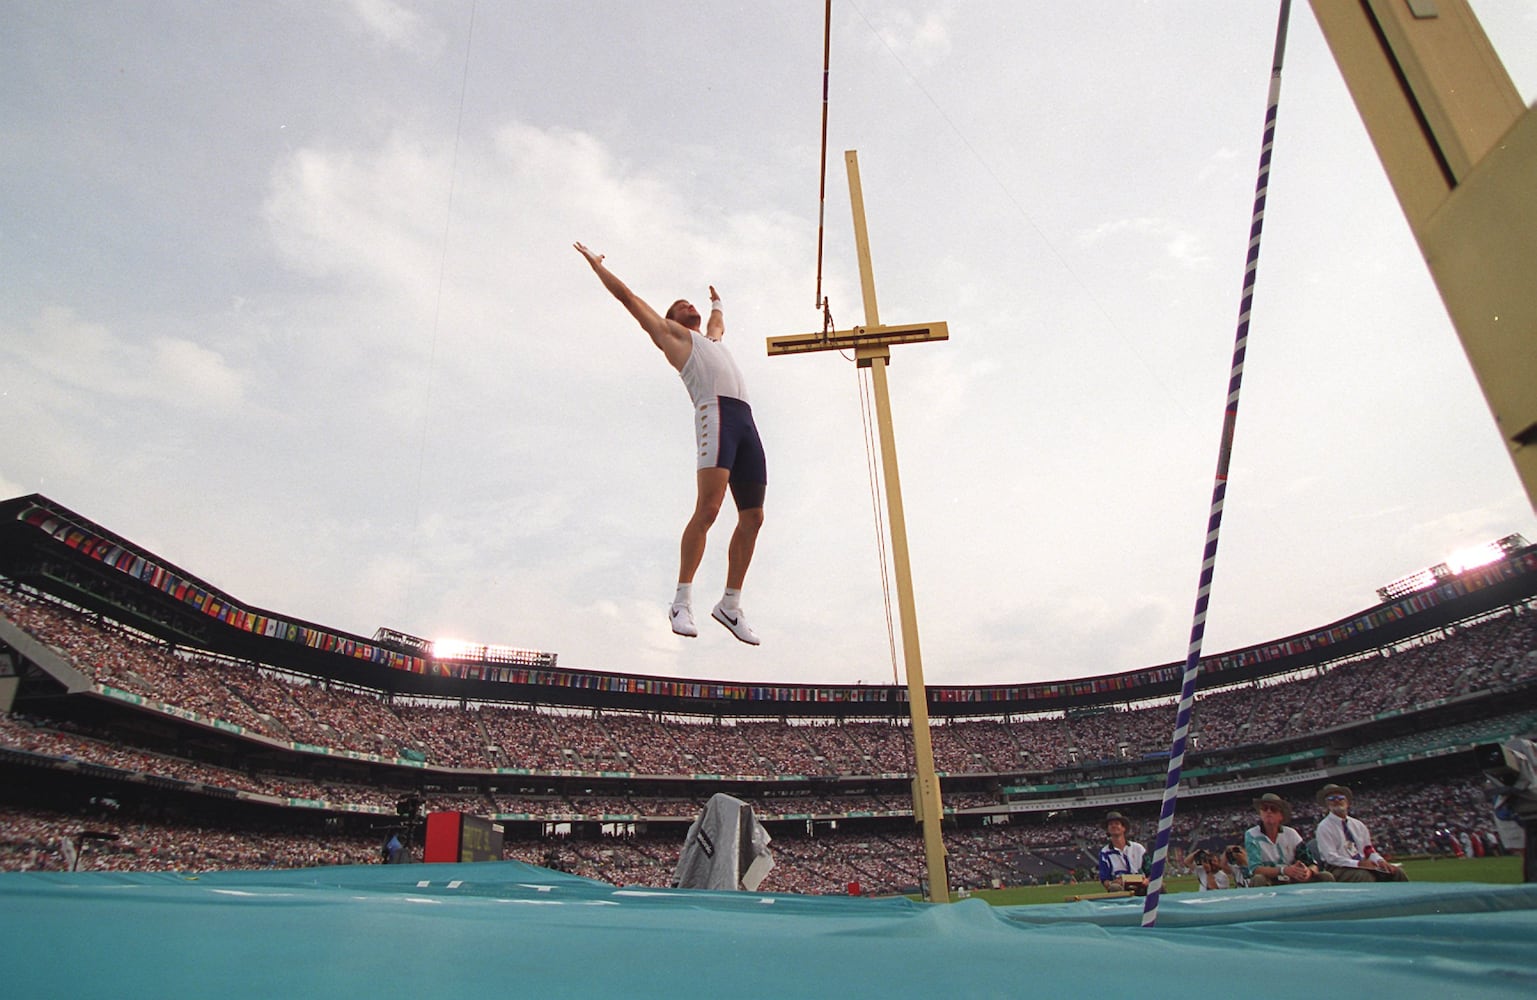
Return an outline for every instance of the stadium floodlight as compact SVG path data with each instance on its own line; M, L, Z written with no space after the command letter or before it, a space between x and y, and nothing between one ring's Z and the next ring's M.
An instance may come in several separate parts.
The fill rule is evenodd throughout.
M1417 591L1428 589L1433 586L1448 573L1445 563L1430 568L1419 570L1378 589L1377 593L1382 601L1391 601Z
M1466 548L1452 554L1445 562L1452 573L1460 573L1466 570L1493 563L1504 557L1505 554L1498 543L1493 541Z
M491 645L450 638L432 640L428 656L439 662L450 661L475 664L496 664L547 667L555 666L558 654L549 652L498 645Z
M485 650L485 646L458 639L446 638L432 640L429 647L431 658L439 660L477 660L482 658Z
M1528 546L1521 534L1511 534L1497 540L1459 550L1442 563L1407 575L1378 589L1377 594L1383 602L1391 601L1415 592L1427 589L1469 570L1497 562Z

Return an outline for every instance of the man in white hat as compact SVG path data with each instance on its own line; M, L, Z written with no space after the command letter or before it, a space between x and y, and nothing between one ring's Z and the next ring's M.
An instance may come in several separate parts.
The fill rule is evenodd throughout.
M1316 801L1330 811L1317 825L1316 837L1319 860L1337 882L1408 881L1401 867L1392 864L1372 845L1369 830L1362 821L1348 815L1352 800L1352 793L1348 787L1332 783L1324 786L1316 795Z
M1140 878L1128 878L1128 876L1146 876L1148 861L1145 845L1128 840L1129 822L1121 812L1113 811L1106 815L1105 826L1108 843L1099 850L1098 871L1099 879L1106 892L1118 892L1136 888L1129 883L1135 882L1146 885Z
M1333 882L1333 876L1308 863L1299 853L1304 845L1303 837L1293 828L1283 824L1290 819L1292 810L1288 802L1275 793L1265 793L1253 801L1260 822L1246 831L1244 845L1249 862L1248 874L1251 886L1269 886L1296 883Z

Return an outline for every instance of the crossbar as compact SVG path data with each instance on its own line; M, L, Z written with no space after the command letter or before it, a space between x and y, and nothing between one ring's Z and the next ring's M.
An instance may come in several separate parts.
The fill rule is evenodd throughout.
M945 321L921 324L857 326L847 330L800 334L767 338L767 353L771 356L808 353L821 351L857 349L888 345L948 340L948 328Z

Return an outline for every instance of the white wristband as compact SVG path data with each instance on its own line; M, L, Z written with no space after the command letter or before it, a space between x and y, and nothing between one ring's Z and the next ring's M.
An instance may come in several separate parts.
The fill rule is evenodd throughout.
M711 298L711 311L723 311L721 301L719 298Z

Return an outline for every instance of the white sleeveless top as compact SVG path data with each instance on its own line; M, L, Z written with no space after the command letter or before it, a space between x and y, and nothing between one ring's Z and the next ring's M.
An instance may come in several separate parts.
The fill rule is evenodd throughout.
M680 375L695 405L701 405L722 396L733 398L748 402L745 381L735 362L723 344L712 340L697 331L690 331L692 336L692 348L688 358L680 370Z

